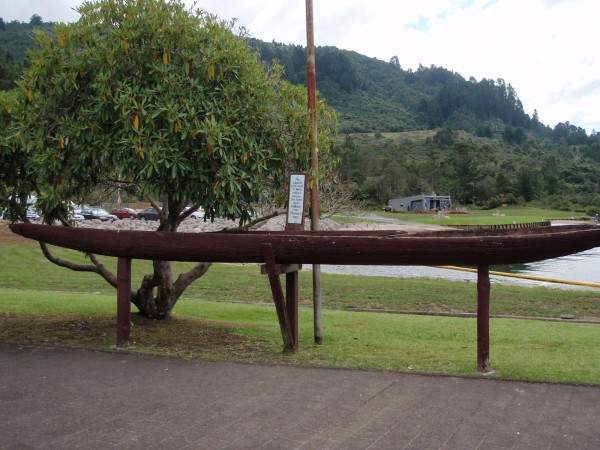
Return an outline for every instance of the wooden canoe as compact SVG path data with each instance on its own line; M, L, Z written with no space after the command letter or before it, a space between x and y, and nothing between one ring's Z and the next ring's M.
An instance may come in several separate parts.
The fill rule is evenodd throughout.
M52 245L103 255L135 259L152 259L174 261L215 262L265 262L265 248L271 246L277 263L285 264L404 265L482 265L525 263L568 255L600 246L600 227L591 225L561 226L492 230L463 231L457 230L412 233L389 231L376 231L260 232L254 231L240 232L179 233L140 231L121 231L17 223L9 225L12 231L25 237Z

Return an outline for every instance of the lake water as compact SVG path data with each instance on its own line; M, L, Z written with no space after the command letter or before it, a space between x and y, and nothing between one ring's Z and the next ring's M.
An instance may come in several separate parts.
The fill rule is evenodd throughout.
M495 266L490 266L490 270L495 271L582 282L600 283L600 247L583 252L564 257L527 264ZM380 276L402 278L429 278L446 279L458 281L476 282L477 277L475 273L424 266L358 266L322 265L321 270L325 273L350 274L372 276ZM535 281L493 275L489 277L492 283L497 283L519 285L531 285L561 288L577 289L577 287L560 284Z
M600 247L598 247L584 252L554 259L541 261L535 263L500 266L495 266L494 270L507 272L562 279L585 282L600 283Z

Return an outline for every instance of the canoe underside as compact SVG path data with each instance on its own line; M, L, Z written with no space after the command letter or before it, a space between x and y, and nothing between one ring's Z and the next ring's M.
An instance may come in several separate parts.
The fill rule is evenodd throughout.
M206 262L265 262L265 251L273 251L277 263L372 265L468 265L525 263L568 255L600 246L600 227L585 225L497 230L421 232L379 231L255 232L170 233L165 232L104 230L18 223L9 225L12 231L25 237L53 245L95 254L136 259Z

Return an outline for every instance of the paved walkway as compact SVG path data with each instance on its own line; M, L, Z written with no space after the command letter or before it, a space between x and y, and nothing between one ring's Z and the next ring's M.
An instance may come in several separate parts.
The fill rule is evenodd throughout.
M221 362L190 362L160 357L148 357L127 354L0 345L0 449L38 448L65 449L75 448L236 449L594 449L600 448L600 387L558 385L449 377L440 377L384 372L255 365Z

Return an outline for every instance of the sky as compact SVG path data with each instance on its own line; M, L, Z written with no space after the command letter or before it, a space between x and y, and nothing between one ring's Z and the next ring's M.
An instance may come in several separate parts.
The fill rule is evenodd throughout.
M385 0L313 0L315 46L334 46L386 61L397 55L403 69L417 70L419 65L443 67L467 78L502 80L513 86L527 113L531 116L537 110L540 121L552 127L562 121L587 129L587 134L600 128L600 0L421 0L417 1ZM197 0L195 5L224 19L236 18L238 26L244 26L252 36L264 41L306 45L306 0ZM2 0L0 15L6 21L28 21L33 14L39 14L44 21L72 22L79 18L74 9L81 0ZM184 0L191 7L193 0Z

